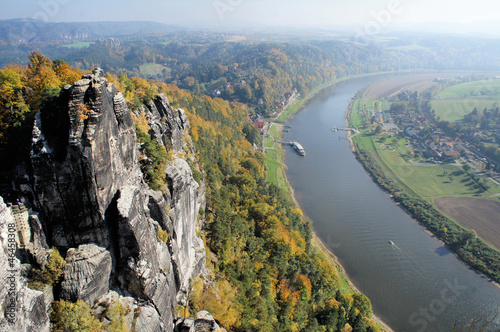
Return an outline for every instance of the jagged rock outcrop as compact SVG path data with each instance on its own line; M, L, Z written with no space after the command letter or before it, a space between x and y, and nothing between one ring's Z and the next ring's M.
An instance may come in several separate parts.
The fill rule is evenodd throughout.
M152 137L165 146L171 145L176 152L182 149L183 145L183 139L184 129L189 128L189 123L187 117L182 109L177 110L173 110L166 96L161 94L155 98L149 108L150 110L149 122L151 128L150 133Z
M66 254L66 262L61 287L60 296L62 299L74 301L80 299L93 304L95 299L106 294L109 290L109 280L112 266L111 255L106 249L93 244L80 245L77 249L71 248Z
M0 197L0 267L0 306L2 313L0 316L0 331L38 331L42 332L49 331L49 326L48 311L50 303L47 302L42 292L33 290L26 287L26 281L21 272L22 270L20 262L15 256L15 223L10 210L4 202L2 197Z
M198 212L204 203L204 187L195 182L189 163L175 156L176 152L194 151L184 139L189 124L183 111L173 109L164 95L157 96L148 107L150 135L174 153L174 159L168 165L165 176L169 184L167 192L154 191L144 182L139 163L139 149L132 116L122 95L104 76L102 70L96 69L92 75L86 75L72 86L66 86L57 97L47 100L34 122L31 157L32 174L30 195L34 198L34 209L38 210L48 244L68 251L69 256L59 296L65 299L95 301L110 288L126 292L149 303L148 309L142 310L136 324L147 321L141 316L148 314L155 323L144 323L144 331L173 331L173 310L189 286L189 281L205 267L205 252L203 242L196 234L199 227ZM166 243L156 235L162 229L170 234Z
M32 213L29 217L29 223L30 227L31 239L29 243L25 247L25 255L28 256L28 262L35 267L40 269L44 267L46 262L47 251L49 248L46 241L46 237L41 224L38 214Z
M226 330L220 327L213 317L209 312L205 311L201 311L196 314L196 319L191 318L181 319L177 322L174 331L179 332L226 332Z
M96 314L101 317L104 317L104 323L108 323L110 317L105 314L111 309L111 307L120 303L126 314L125 315L124 320L129 329L134 331L157 332L168 330L159 314L151 303L147 301L138 299L128 295L119 294L114 291L109 291L106 295L101 297L94 305Z

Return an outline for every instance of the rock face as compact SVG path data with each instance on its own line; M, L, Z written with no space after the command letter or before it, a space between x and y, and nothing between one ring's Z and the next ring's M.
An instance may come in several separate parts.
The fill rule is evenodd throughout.
M95 299L107 293L109 289L109 281L112 265L110 252L105 249L94 244L81 245L76 249L73 248L69 249L66 255L66 261L60 295L62 299L74 301L80 299L93 304Z
M33 290L26 287L25 280L21 275L21 265L19 260L15 256L15 246L12 246L14 237L15 222L12 217L10 209L5 205L2 197L0 197L0 241L1 245L0 252L0 287L0 307L2 311L0 318L0 331L38 331L42 332L49 331L49 325L48 312L50 303L47 302L42 292ZM14 251L8 250L13 248Z
M67 250L67 262L59 296L64 299L94 302L111 289L130 294L151 304L143 313L156 318L149 321L141 315L136 321L143 325L144 331L171 331L173 327L173 309L189 285L189 280L205 268L205 252L202 240L196 236L198 225L198 213L204 202L204 188L194 180L190 166L185 160L175 157L168 165L165 175L170 186L165 192L151 190L144 181L139 164L139 149L132 116L122 95L104 76L102 70L98 69L91 75L86 75L72 86L64 87L59 96L46 102L41 112L36 117L33 132L31 158L32 174L30 195L34 197L33 206L39 213L42 228L49 246L55 246L63 251ZM189 124L183 110L173 110L165 96L159 95L148 107L148 117L151 137L175 153L194 149L182 139ZM160 229L170 234L166 243L157 235Z
M178 151L182 148L184 129L189 128L189 124L187 117L182 109L176 110L172 109L167 98L163 95L158 95L153 101L149 108L151 113L150 116L151 136L159 142L167 146L171 144L174 151Z
M91 242L104 246L110 245L110 235L105 216L106 210L123 185L137 184L142 180L138 161L139 155L134 125L123 97L104 77L101 70L96 70L94 75L86 75L73 86L63 89L59 97L45 104L41 113L37 114L34 127L31 160L33 168L33 189L42 216L47 227L49 241L59 247L67 248Z
M210 313L206 311L201 311L196 314L196 319L188 318L184 319L180 319L176 324L174 331L179 332L225 332L226 330L220 327Z

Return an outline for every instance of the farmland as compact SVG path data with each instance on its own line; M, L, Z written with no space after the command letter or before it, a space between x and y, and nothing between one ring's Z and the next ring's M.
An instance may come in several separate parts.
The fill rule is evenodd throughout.
M479 97L455 98L451 99L435 100L431 101L431 107L436 113L436 117L439 117L439 119L451 122L455 122L463 119L465 114L471 113L475 106L479 110L486 108L495 108L500 102L500 96L496 97L490 96L477 96Z

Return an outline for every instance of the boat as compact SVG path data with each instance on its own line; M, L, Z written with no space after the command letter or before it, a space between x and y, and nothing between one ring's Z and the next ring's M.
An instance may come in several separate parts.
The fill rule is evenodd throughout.
M298 142L294 141L290 143L292 146L297 152L298 153L302 156L305 156L305 151L304 149Z
M388 241L388 242L390 245L395 246L395 243L391 240Z

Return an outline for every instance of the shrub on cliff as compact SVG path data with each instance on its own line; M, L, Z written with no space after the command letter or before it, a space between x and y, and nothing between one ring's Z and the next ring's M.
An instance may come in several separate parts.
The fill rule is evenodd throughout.
M61 331L68 332L98 332L103 331L102 326L98 319L91 314L90 306L83 301L79 300L75 303L62 300L60 301L53 302L50 317L52 325L52 330L57 332Z
M55 247L53 247L52 250L47 259L47 264L46 262L45 268L42 273L43 278L46 284L51 285L57 283L63 272L66 262Z

